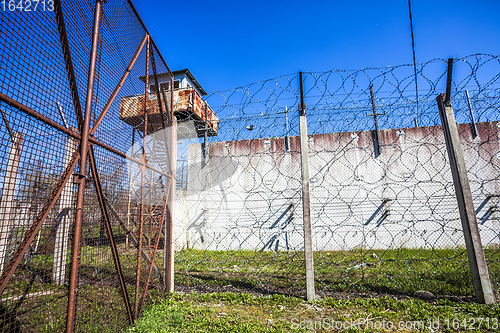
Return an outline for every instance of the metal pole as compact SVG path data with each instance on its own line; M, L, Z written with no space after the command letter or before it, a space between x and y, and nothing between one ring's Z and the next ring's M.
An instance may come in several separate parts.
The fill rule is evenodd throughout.
M167 292L174 292L174 254L173 229L173 225L175 209L176 181L177 146L177 120L172 116L170 152L170 170L172 177L170 183L170 194L167 207L166 233L165 246L166 251L164 256L166 288Z
M476 124L472 107L468 91L469 90L465 90L468 103L472 124L472 132L473 138L476 138L478 135L477 127Z
M8 105L9 105L42 122L68 135L80 140L80 135L75 133L69 129L66 128L51 120L37 112L33 110L13 99L1 93L0 94L0 100ZM5 113L0 109L2 115Z
M380 154L380 142L379 131L378 122L375 104L374 99L373 89L373 85L370 85L370 92L372 107L375 125L375 129L376 149L376 155L379 156Z
M129 179L128 186L128 193L127 214L127 228L130 228L131 212L131 206L132 188L133 190L132 183L133 185L132 178L132 167L130 164L128 173ZM133 129L132 136L131 154L133 155L134 151L135 143L135 129ZM129 242L129 236L127 233L126 241L126 245L128 248Z
M22 133L16 132L12 132L12 140L9 151L6 171L4 178L4 183L2 189L2 194L0 204L0 272L3 268L7 249L7 245L9 241L9 227L12 217L12 211L14 207L15 200L14 199L16 182L17 182L18 167L21 155L23 139Z
M161 101L160 87L156 70L156 66L153 48L152 49L152 44L150 44L151 66L152 64L153 75L155 82L156 88L157 86L156 92L157 96L157 100L159 111L161 117L162 129L165 129L165 119L163 111L163 107ZM165 137L165 142L167 141ZM165 135L165 131L163 134ZM166 105L166 100L165 103Z
M102 0L96 0L95 9L91 54L90 59L84 121L81 134L80 153L80 168L78 176L78 188L73 245L71 270L70 275L66 331L68 333L75 331L76 301L78 289L78 274L80 265L83 209L85 190L85 181L87 170L87 158L92 107L94 84L97 55L98 51L100 24L102 5Z
M305 265L306 273L306 294L307 300L315 300L314 274L313 254L312 241L312 231L310 205L310 182L309 173L308 150L307 122L306 115L306 105L304 105L302 72L299 72L300 90L300 103L299 108L300 130L301 163L302 179L302 190L303 212L304 244Z
M457 126L449 98L452 68L453 61L450 58L448 70L448 78L447 95L442 94L437 97L437 102L442 122L443 128L453 181L464 235L472 278L477 302L482 303L491 304L495 303L495 298L489 276L483 248L481 240L475 211L465 163Z
M285 115L286 119L286 129L285 146L285 150L286 152L290 151L290 145L289 130L288 113L288 109L286 105L285 107L285 111L286 111Z

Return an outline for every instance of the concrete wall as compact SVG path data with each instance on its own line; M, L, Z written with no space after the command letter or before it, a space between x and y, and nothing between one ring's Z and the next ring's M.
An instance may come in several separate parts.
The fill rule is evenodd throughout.
M464 246L464 242L443 134L441 127L412 128L380 130L381 155L374 155L374 131L320 134L309 137L313 244L315 250L344 250L356 248L440 248ZM302 250L302 220L299 137L290 137L290 150L285 152L285 138L261 139L211 143L209 147L209 163L203 168L201 144L189 145L187 191L179 191L177 198L176 246L215 250L243 249ZM478 123L479 136L473 140L469 124L458 126L484 245L498 243L500 226L497 210L498 203L500 167L499 122Z

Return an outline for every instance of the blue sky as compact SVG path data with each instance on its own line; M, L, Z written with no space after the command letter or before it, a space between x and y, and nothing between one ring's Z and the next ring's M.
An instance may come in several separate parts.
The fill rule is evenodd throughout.
M412 63L412 54L408 4L407 0L393 1L266 1L256 0L251 2L235 1L133 1L136 8L171 69L189 68L207 92L231 89L257 81L302 71L325 71L333 69L355 69ZM500 54L500 0L460 1L412 0L412 8L416 55L417 62L425 62L434 58L460 57L477 53Z

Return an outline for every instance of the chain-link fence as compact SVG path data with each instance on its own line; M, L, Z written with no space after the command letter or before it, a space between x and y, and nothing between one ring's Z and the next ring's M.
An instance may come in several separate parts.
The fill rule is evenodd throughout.
M304 101L307 105L307 136L313 254L316 291L321 295L385 293L411 295L420 290L442 295L470 297L474 292L465 243L436 97L446 90L446 60L437 59L417 66L416 76L411 65L350 71L335 70L323 73L303 73ZM176 199L176 286L177 290L236 291L305 295L304 232L300 139L299 126L299 75L288 75L223 92L211 93L206 100L219 116L218 135L201 140L180 140L178 158L183 160L183 187L178 189ZM498 200L499 162L500 58L489 55L476 55L455 60L451 102L454 107L481 235L491 278L497 289L499 280L499 237Z
M1 10L0 101L0 182L1 186L0 221L0 324L3 332L34 331L58 332L68 330L107 332L124 331L141 312L149 297L148 288L164 289L165 264L156 253L167 249L164 234L169 235L170 212L166 205L173 184L170 141L167 131L157 131L171 125L172 98L163 88L163 104L158 107L159 90L144 95L149 83L156 82L160 76L172 78L171 73L130 1L56 1L4 3L8 7ZM162 138L150 137L152 131L164 133ZM161 159L150 158L152 149Z

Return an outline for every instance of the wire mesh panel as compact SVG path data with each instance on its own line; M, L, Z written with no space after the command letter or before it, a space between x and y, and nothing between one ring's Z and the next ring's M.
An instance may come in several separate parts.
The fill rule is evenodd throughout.
M168 118L147 115L156 112L145 104L127 105L126 112L142 115L134 119L135 123L127 122L123 115L125 97L136 96L143 100L153 95L146 83L150 77L171 73L131 3L119 1L103 1L99 20L95 20L96 1L49 1L32 8L9 8L1 13L0 99L2 116L0 130L0 183L2 187L0 205L1 326L3 331L64 331L68 318L76 318L75 330L113 332L124 330L141 312L152 287L163 288L164 264L157 254L162 251L169 214L165 199L173 181L172 164L168 160L172 144L163 137L152 137L149 128L162 129L169 125ZM87 177L77 174L89 76L89 64L93 68L91 54L94 27L98 28L93 91L90 97L90 151L87 160ZM74 243L77 222L77 190L84 186L84 194L81 243ZM74 270L77 278L75 313L67 312L72 293L67 290ZM161 111L166 115L173 110L168 100L163 101Z
M2 112L1 141L1 159L0 163L2 191L1 203L0 254L1 266L4 274L19 249L26 248L8 284L3 290L1 305L1 323L3 331L36 330L59 330L65 326L65 310L67 306L67 287L63 286L69 272L71 216L74 212L73 183L68 184L59 198L51 208L46 206L56 185L70 162L75 149L73 138L33 117L29 117L2 99L0 107ZM61 84L60 77L67 77L61 52L53 52L61 49L58 32L54 24L53 5L28 14L20 10L2 11L1 16L2 35L0 41L2 48L0 63L1 93L59 123L62 119L58 109L72 99L68 84ZM66 115L67 126L77 126L75 113ZM45 211L49 214L37 229L33 229ZM34 236L31 242L25 242L28 235ZM46 25L50 28L44 31L38 27Z
M313 179L311 193L315 221L313 230L318 251L315 263L318 286L324 293L342 292L413 293L419 290L426 290L436 294L470 295L473 291L470 281L463 237L446 149L443 132L440 126L415 126L414 118L404 119L405 115L412 115L408 104L393 105L396 101L388 98L381 102L375 95L372 101L369 88L364 90L356 101L358 105L349 109L325 108L312 109L309 113L309 122L314 129L326 133L313 136L310 143L312 175ZM352 127L342 119L353 119L353 130L343 132L329 133L331 127ZM419 119L432 119L436 115L422 113ZM413 123L412 127L398 128L400 122ZM427 110L435 114L436 106L432 107L430 100ZM374 85L372 91L381 89Z
M74 146L71 138L36 120L28 118L17 110L2 103L2 109L10 126L2 126L2 166L1 234L0 245L2 249L0 258L4 272L15 254L24 243L26 236L46 208L45 206L65 169L65 162L69 162L65 150L70 154ZM65 320L60 314L67 306L67 289L64 285L64 280L68 276L69 236L71 225L71 212L74 206L73 184L68 184L43 223L35 234L33 241L29 243L19 264L2 295L2 323L4 330L57 329ZM8 134L11 129L12 137Z
M415 80L413 65L320 73L306 73L304 83L307 108L311 206L316 290L326 295L339 292L412 294L419 290L426 290L439 295L472 296L473 292L465 244L445 142L435 97L446 88L446 61L438 59L418 66ZM302 203L298 113L298 76L292 75L264 81L228 91L209 94L207 101L220 117L218 136L181 142L178 156L183 170L176 200L176 248L176 287L181 289L210 290L242 290L261 293L284 292L303 295L305 291L304 276ZM484 226L481 231L492 278L498 281L498 240L495 191L498 174L496 167L498 104L498 58L490 55L475 55L455 60L452 102L455 108L460 133L477 212L484 210ZM465 89L474 108L478 138L471 138L471 120ZM418 94L414 81L418 80Z
M187 160L186 187L178 189L176 206L177 222L176 245L184 249L176 254L176 286L181 290L187 287L209 291L237 291L265 293L276 292L294 293L304 288L303 246L302 227L299 217L302 213L302 204L300 192L301 184L299 169L300 165L299 143L297 139L287 141L282 138L252 138L268 131L275 132L276 118L285 119L285 114L275 114L248 119L224 120L219 122L219 136L210 140L205 154L204 144L182 142L179 146L179 156L184 153ZM233 133L239 132L249 138L245 140L235 140ZM290 126L295 126L297 118L290 117ZM285 133L285 123L281 132Z

